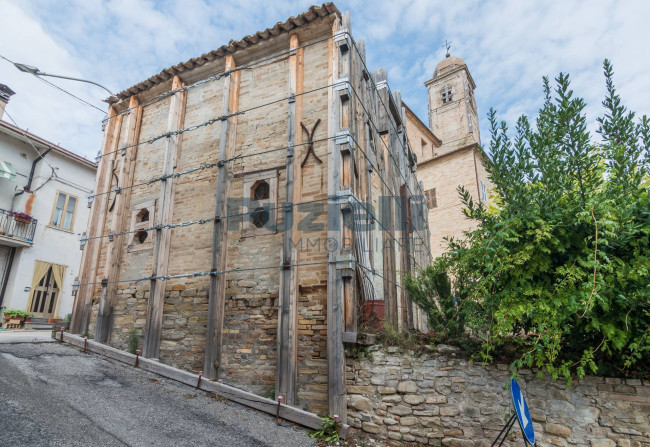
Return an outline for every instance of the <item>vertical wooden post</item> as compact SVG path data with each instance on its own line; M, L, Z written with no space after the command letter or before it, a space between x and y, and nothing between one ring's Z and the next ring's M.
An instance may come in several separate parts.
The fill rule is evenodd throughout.
M373 73L373 78L377 88L376 94L377 124L380 140L378 151L381 155L379 159L382 170L380 174L384 179L382 186L381 220L382 220L384 270L385 310L386 320L393 324L398 325L398 312L396 270L397 245L394 239L394 217L396 210L396 204L393 196L396 196L394 165L392 161L390 152L392 148L390 117L387 110L389 97L388 92L386 71L382 68ZM386 109L382 104L386 104Z
M112 322L114 301L120 272L124 235L120 234L124 231L128 221L126 209L129 205L135 169L135 160L137 152L137 143L142 112L142 108L138 106L138 99L131 95L129 103L129 112L127 117L125 145L127 149L117 153L113 161L114 165L119 165L118 184L113 188L122 188L115 196L115 202L112 209L111 232L114 236L112 241L108 240L109 245L105 263L104 278L95 332L95 340L103 344L108 340Z
M150 294L143 346L143 358L158 358L162 329L165 288L165 282L159 279L150 280ZM159 229L155 230L152 276L163 276L167 274L171 236L171 228ZM173 216L175 183L173 179L166 178L161 181L161 188L156 211L155 221L156 225L164 225L170 223ZM187 92L178 92L171 96L168 117L167 132L181 129L184 124L186 98ZM170 175L175 171L182 144L182 134L167 137L164 156L163 169L163 175ZM184 85L178 76L174 76L171 89L175 90L183 87Z
M88 284L96 281L96 275L99 253L103 239L96 239L103 234L108 196L102 195L94 198L92 202L89 221L86 233L88 239L83 250L79 278L80 286L75 300L70 327L70 333L83 333L87 332L92 304L92 295L95 288L95 284ZM118 143L123 115L115 116L117 112L113 105L108 107L108 120L105 127L102 147L100 152L102 156L99 161L94 190L95 195L110 189L112 159L116 154L107 155L114 151Z
M232 165L228 163L222 163L218 166L215 211L216 218L213 229L212 270L215 274L210 277L210 281L206 343L204 363L204 376L210 379L218 379L220 370L222 353L222 340L225 306L225 290L226 280L224 274L216 273L225 270L227 255L227 222L221 217L226 215L227 201L232 173ZM236 112L239 106L239 87L240 71L224 76L223 99L223 115ZM234 151L237 116L220 121L219 160L226 160ZM226 56L225 71L232 70L236 67L233 56Z
M280 299L278 319L276 390L276 396L285 396L285 404L292 405L296 404L297 357L297 266L291 265L296 263L298 254L292 243L299 234L294 224L297 210L293 202L300 199L300 187L301 183L299 165L295 160L295 149L296 137L300 132L296 132L296 128L302 117L302 66L303 48L298 49L299 41L297 34L291 34L290 39L290 47L292 51L289 58L289 90L288 139L286 159L286 197L283 215L284 229L282 257L282 268L280 282Z
M372 210L373 202L372 183L373 167L372 158L377 163L377 154L369 122L371 117L364 115L362 128L364 133L363 138L359 137L359 141L364 141L365 145L365 194L361 197L366 203L366 205L376 217L378 210ZM363 72L359 82L362 84L360 88L363 109L368 111L369 113L374 114L373 104L372 106L369 77L371 75L365 71L366 49L364 40L358 40L358 46L359 56L362 68L359 69ZM375 248L373 243L374 239L373 233L375 230L380 231L377 224L372 222L373 218L368 212L365 217L366 226L365 230L367 234L369 257L372 266L374 269L374 252ZM384 297L375 297L379 299Z
M328 408L330 415L338 414L344 424L347 420L345 373L345 359L343 346L344 316L343 287L343 280L339 266L339 262L343 263L341 258L342 234L342 217L341 206L337 198L342 185L341 171L342 163L342 158L339 146L334 138L341 128L341 99L336 87L331 87L328 92L329 113L328 118L329 151L330 155L328 166L328 195L330 199L327 216L328 250L328 295L327 318L328 346ZM328 79L330 86L340 79L339 43L330 39L328 53L330 74ZM332 32L335 36L341 26L339 21L335 21L332 26Z
M354 198L349 198L349 205L343 208L344 234L347 245L345 253L350 258L359 261L356 257L357 236L355 231L363 231L358 228L357 215L355 211L359 206L356 200L363 200L364 178L364 168L359 169L364 149L360 149L366 144L359 134L360 124L358 112L360 106L358 94L359 90L359 55L353 44L350 34L351 30L351 20L349 10L343 14L343 26L346 31L346 43L347 51L341 51L341 66L345 67L347 79L349 83L347 92L349 105L348 109L343 112L347 114L348 129L353 139L349 148L348 170L350 175L349 191L354 194ZM357 286L356 266L352 264L349 269L342 270L344 292L344 331L349 332L357 332L359 299L360 295Z

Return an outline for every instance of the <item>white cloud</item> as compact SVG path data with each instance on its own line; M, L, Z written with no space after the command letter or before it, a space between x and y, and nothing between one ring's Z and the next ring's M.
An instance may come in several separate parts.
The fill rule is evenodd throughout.
M466 61L477 84L477 96L483 140L487 138L487 109L492 106L513 125L519 113L534 115L542 103L541 76L548 75L552 78L562 71L571 73L575 92L587 100L592 131L604 92L601 64L606 56L614 62L617 87L628 107L642 113L648 111L650 102L650 59L646 57L645 21L650 15L650 2L620 1L585 2L581 1L543 2L504 1L378 0L373 2L350 1L336 3L340 10L351 9L353 33L356 39L365 38L369 68L387 67L392 90L402 90L402 97L423 120L427 122L425 81L431 77L436 64L444 57L443 40L452 40L452 53ZM238 39L305 11L311 2L298 0L221 2L202 0L80 0L53 3L42 0L15 1L0 0L0 8L3 12L3 26L0 30L0 53L14 60L38 66L41 70L95 80L114 90L122 90L149 77L164 68L216 48L232 39ZM7 109L20 125L67 148L92 157L101 144L100 113L79 103L0 60L0 80L17 92ZM53 81L105 110L103 90L92 86L68 81Z

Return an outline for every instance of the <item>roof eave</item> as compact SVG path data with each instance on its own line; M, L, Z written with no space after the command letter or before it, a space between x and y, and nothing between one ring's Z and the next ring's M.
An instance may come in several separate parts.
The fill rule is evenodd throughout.
M70 151L33 134L25 130L19 128L5 121L0 120L0 132L4 133L10 136L21 139L25 137L29 138L34 143L46 148L50 148L56 152L74 161L79 162L93 169L97 169L97 165L96 163Z
M295 17L291 17L284 22L278 22L274 26L247 36L237 41L231 40L227 45L223 45L217 49L204 54L200 56L164 69L159 73L119 93L104 100L108 104L114 104L164 83L170 80L175 76L202 66L211 61L245 50L251 46L289 32L335 13L341 18L341 13L333 3L328 2L318 6L312 6L305 12Z

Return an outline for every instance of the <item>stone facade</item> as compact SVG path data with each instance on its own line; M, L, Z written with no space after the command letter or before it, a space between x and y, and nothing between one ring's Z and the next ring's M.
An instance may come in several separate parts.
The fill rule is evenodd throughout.
M366 72L363 45L350 39L350 20L327 3L285 23L165 71L119 94L109 111L98 185L92 211L104 214L90 230L82 280L72 327L73 332L94 334L98 341L126 350L130 333L134 328L139 334L144 356L191 371L205 370L205 376L262 395L284 396L285 402L311 411L345 415L343 335L349 340L357 331L362 300L385 302L386 317L402 327L420 327L421 314L404 294L401 276L429 263L428 236L415 162L405 137L405 112L398 92L389 92L385 71ZM220 78L194 85L227 67L237 70ZM226 204L225 217L215 205L218 199ZM285 223L290 207L294 224ZM262 204L266 214L253 213ZM294 157L287 157L287 148L294 149ZM210 167L186 172L208 163ZM220 119L226 109L232 116Z
M456 348L440 344L435 351L418 357L398 352L397 348L370 347L370 358L348 359L348 422L358 430L398 444L471 447L490 446L513 411L508 390L504 389L510 378L507 364L484 366L473 364L457 355ZM568 388L563 380L554 381L546 377L540 378L530 370L522 370L519 381L527 400L533 421L537 445L612 447L650 446L650 382L633 379L590 377L575 381ZM516 422L510 436L504 445L524 445Z

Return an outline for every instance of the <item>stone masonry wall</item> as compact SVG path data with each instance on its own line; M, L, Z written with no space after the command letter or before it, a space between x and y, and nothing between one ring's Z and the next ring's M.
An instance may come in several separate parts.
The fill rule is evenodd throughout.
M510 378L508 366L504 364L481 366L456 356L455 348L439 344L437 352L417 357L398 353L396 348L371 347L371 358L353 359L347 360L348 422L353 428L399 444L472 447L490 446L512 411L509 394L505 387ZM546 377L540 379L531 370L523 370L518 381L527 399L534 425L537 445L609 447L633 447L650 446L650 382L641 380L592 377L574 381L570 388L563 380L555 381ZM505 445L523 445L519 428L516 423Z

